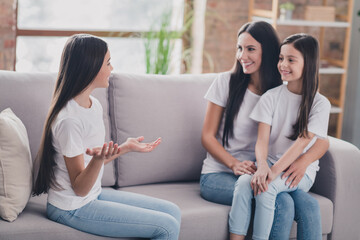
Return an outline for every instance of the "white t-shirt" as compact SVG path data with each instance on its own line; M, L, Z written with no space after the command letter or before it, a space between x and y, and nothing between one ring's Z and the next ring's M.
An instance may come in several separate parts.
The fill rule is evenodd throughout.
M261 98L249 117L256 121L265 123L271 126L268 155L269 160L274 163L287 151L294 142L288 138L293 132L292 126L295 124L298 116L298 112L302 96L293 93L288 90L287 85L284 84L269 90L261 96ZM318 93L315 96L309 117L308 126L308 131L316 135L304 150L303 154L314 144L317 138L326 138L328 126L330 109L331 105L327 98ZM306 171L306 173L313 182L315 179L316 173L319 169L318 164L319 160L317 160L309 165Z
M101 103L95 98L90 96L92 103L91 108L83 108L72 98L59 113L52 126L53 141L53 145L56 151L55 158L56 165L54 169L55 177L56 181L63 190L57 190L50 188L48 195L48 202L58 208L65 210L73 210L81 207L93 200L97 198L101 191L101 180L103 173L104 166L103 165L94 185L88 194L83 197L76 195L72 188L69 175L65 163L64 156L71 158L83 154L86 168L92 157L85 153L86 148L90 148L102 146L105 140L105 129L102 114L103 113Z
M255 145L257 137L257 123L249 118L250 113L260 98L260 96L247 89L244 98L234 122L234 137L228 139L229 146L225 146L225 150L229 152L233 156L240 161L248 160L255 161ZM231 74L229 71L218 75L206 93L205 98L209 101L224 108L226 107L226 105L229 93L229 83ZM204 174L218 172L233 172L229 168L214 158L211 154L207 153L206 159L204 160L201 173ZM217 141L222 144L223 129L224 129L225 114L224 113L216 136Z

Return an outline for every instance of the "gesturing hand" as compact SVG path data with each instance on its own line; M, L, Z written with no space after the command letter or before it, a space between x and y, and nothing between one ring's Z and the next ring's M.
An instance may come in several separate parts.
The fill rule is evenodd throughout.
M268 185L267 178L271 171L269 167L267 165L257 169L251 180L251 186L254 192L254 196L255 196L263 192L267 191L268 187Z
M104 143L103 147L96 147L91 149L87 147L86 154L93 156L94 159L99 160L104 160L113 159L117 157L120 153L120 146L119 148L118 144L115 144L111 141L110 141L108 146L107 147L107 143Z
M156 148L161 142L161 138L159 138L154 141L150 143L143 143L141 142L145 139L144 138L142 135L141 137L133 138L128 138L125 143L125 145L128 149L128 151L143 152L150 152Z
M254 162L252 161L246 160L241 162L239 161L231 167L231 169L235 175L237 175L250 174L248 175L254 174L257 169Z

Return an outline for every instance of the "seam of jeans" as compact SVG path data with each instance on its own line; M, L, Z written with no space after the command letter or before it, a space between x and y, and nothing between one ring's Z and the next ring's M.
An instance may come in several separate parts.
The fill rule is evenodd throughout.
M126 222L126 223L118 221L108 220L102 220L90 218L87 218L82 216L78 216L74 214L71 214L72 216L76 218L85 220L89 221L100 222L105 222L120 223L132 225L138 225L140 224L148 226L154 226L162 229L166 232L168 237L167 237L169 240L170 233L167 229L159 225L154 224L138 223L130 223Z

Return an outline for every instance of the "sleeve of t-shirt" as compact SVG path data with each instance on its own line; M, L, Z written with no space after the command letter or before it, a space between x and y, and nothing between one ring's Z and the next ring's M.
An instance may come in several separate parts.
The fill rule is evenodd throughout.
M331 105L329 101L326 97L322 96L320 96L316 102L315 100L312 108L310 112L308 126L308 131L315 134L316 135L321 138L326 138L328 129L329 117Z
M250 115L251 119L257 122L261 122L267 124L271 126L272 124L272 120L274 108L273 99L272 95L268 91L261 96L258 102L255 106Z
M217 76L209 88L207 92L204 97L204 98L213 103L222 107L226 107L229 91L229 86L230 74L231 73L227 72L226 73L222 73Z
M69 118L58 121L54 129L53 134L53 138L56 138L58 143L60 147L60 153L67 157L74 157L84 153L84 147L82 135L82 127L80 122L75 119Z

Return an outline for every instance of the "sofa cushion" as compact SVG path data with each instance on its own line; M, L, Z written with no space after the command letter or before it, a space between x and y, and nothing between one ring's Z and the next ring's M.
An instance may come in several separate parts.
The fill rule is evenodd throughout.
M32 162L27 132L25 126L17 116L12 112L10 108L7 108L0 113L0 217L10 222L14 221L23 210L27 203L32 191Z
M202 164L206 154L201 144L201 131L207 102L203 97L216 74L190 75L149 75L114 73L110 79L109 96L109 105L112 139L121 144L129 137L145 136L145 141L152 141L162 136L162 143L151 153L146 154L130 153L123 155L116 160L116 170L118 171L117 184L123 186L161 182L194 180L199 178Z
M0 111L9 107L14 111L23 122L27 130L30 144L30 148L32 159L35 160L40 143L44 124L51 101L57 74L55 73L24 73L0 70ZM106 139L109 140L110 136L108 110L107 89L96 89L92 94L101 102L104 112L104 120L106 132ZM104 173L102 181L103 186L110 186L115 184L114 169L112 164L107 164L105 167Z

